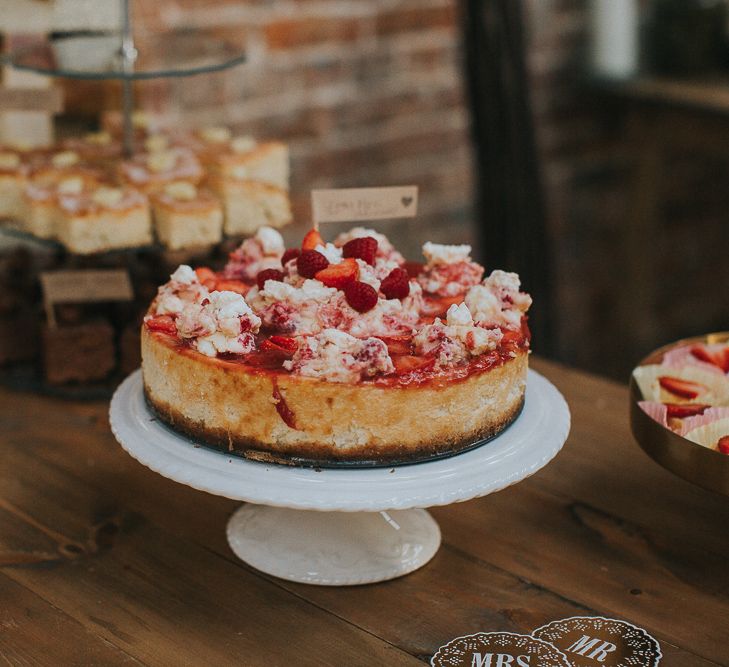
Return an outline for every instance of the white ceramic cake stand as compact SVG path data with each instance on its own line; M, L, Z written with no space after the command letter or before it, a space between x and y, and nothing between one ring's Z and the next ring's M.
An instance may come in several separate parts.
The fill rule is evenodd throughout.
M526 478L547 464L559 452L569 433L570 415L566 402L556 388L537 372L529 371L524 409L518 419L502 434L478 448L445 459L397 467L350 469L309 469L249 461L197 445L161 424L144 401L141 372L137 370L120 385L111 401L110 418L112 431L125 450L142 464L164 476L203 491L250 503L237 510L228 522L227 535L230 546L237 556L260 571L288 580L321 585L353 585L388 580L411 572L431 560L440 545L440 527L422 507L445 505L490 494Z

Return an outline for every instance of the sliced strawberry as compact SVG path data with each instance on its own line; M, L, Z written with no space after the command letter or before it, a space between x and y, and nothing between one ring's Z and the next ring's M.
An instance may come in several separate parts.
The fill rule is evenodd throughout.
M452 305L457 305L463 302L464 298L463 295L443 297L433 296L425 296L425 307L422 314L435 317L444 317L448 309Z
M235 292L244 296L247 294L251 287L251 286L239 280L227 279L218 279L215 285L215 289L218 291L228 291Z
M273 351L280 352L291 355L298 349L299 345L296 341L296 339L289 336L271 336L270 338L266 338L258 347L263 352L269 352Z
M719 439L717 444L717 448L720 453L729 455L729 436L724 436Z
M402 335L398 336L378 336L387 345L389 356L398 355L411 355L412 350L411 348L412 336L408 335Z
M340 289L359 278L359 268L355 259L345 259L338 264L331 264L326 268L317 272L314 277L327 286Z
M214 271L207 267L200 267L194 270L198 278L199 282L209 289L214 289L217 281L217 277Z
M689 399L693 399L708 389L701 384L678 378L667 376L660 376L659 383L662 388L672 394Z
M668 418L676 418L680 419L691 416L702 414L710 406L702 404L666 404Z
M396 375L403 375L417 371L424 371L432 369L435 363L435 359L432 357L427 357L408 355L401 355L393 358L393 362Z
M321 235L317 229L311 229L305 236L302 242L302 250L314 250L319 245L324 245L323 239Z
M717 366L725 373L729 373L729 348L724 348L716 352L712 352L702 345L695 345L690 348L690 352L692 356L701 361Z
M272 349L270 350L261 350L248 354L243 357L244 363L249 366L266 369L280 369L283 363L290 357L279 349Z
M155 331L165 333L171 335L177 335L177 328L174 319L168 315L158 315L150 318L145 321L145 324L150 331Z

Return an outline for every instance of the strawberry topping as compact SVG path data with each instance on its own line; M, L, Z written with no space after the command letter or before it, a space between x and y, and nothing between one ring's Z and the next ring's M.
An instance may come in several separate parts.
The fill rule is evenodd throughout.
M266 280L283 281L284 275L282 271L275 269L264 269L257 274L256 279L257 284L259 289L264 289L265 284Z
M286 249L284 253L281 260L282 266L285 266L289 261L293 259L298 258L301 253L301 250L297 248Z
M359 312L366 312L375 307L378 301L378 296L376 290L369 284L359 281L354 281L345 286L344 291L347 302L351 307Z
M374 265L378 246L377 240L371 237L360 237L351 240L342 247L342 253L344 258L357 258L362 260L371 265Z
M377 336L388 346L388 352L391 356L396 355L410 355L412 352L412 335L399 335L397 336Z
M327 286L339 289L343 289L345 286L359 278L359 268L355 259L349 257L338 264L331 264L326 268L316 273L315 278Z
M729 373L729 348L724 348L716 352L712 352L702 345L695 345L691 347L690 352L692 356L701 361L717 366L725 373Z
M157 315L146 320L145 323L147 327L150 331L156 331L172 335L177 335L177 328L174 319L168 315Z
M225 279L221 279L216 282L215 289L219 291L228 291L235 292L243 296L247 294L250 289L249 285L239 280Z
M262 351L272 351L281 352L287 355L292 355L298 347L298 345L295 339L291 337L274 335L267 339L263 340L260 344L259 349Z
M676 418L680 419L691 416L702 414L710 406L702 404L666 404L667 413L666 414L668 418Z
M662 388L672 394L692 400L707 389L701 384L678 378L667 376L660 376L659 383Z
M416 278L422 272L424 268L424 264L421 262L406 261L402 267L407 273L410 278Z
M207 267L200 267L194 270L201 284L211 290L216 288L217 277L214 271Z
M302 242L302 250L313 250L319 245L325 245L322 237L318 230L312 228L305 236Z
M408 296L410 291L409 276L405 269L397 267L392 270L383 280L380 286L381 291L387 299L403 299Z
M303 250L297 260L297 269L299 274L305 278L314 278L317 273L325 269L329 266L329 262L324 255L313 249Z
M395 367L395 375L404 375L416 371L422 371L429 370L435 365L435 358L409 355L402 355L393 358L393 363Z
M717 444L717 448L720 453L729 455L729 436L723 436L718 440Z

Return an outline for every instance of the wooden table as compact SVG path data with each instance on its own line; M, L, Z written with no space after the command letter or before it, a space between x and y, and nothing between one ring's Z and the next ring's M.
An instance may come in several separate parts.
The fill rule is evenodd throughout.
M260 574L234 558L225 540L224 527L237 503L195 491L155 475L127 456L109 433L106 404L71 403L0 390L0 655L8 665L132 664L167 665L422 665L440 645L459 635L482 631L526 632L548 621L581 614L617 616L645 628L661 642L665 665L704 666L729 663L729 499L713 495L676 478L649 460L632 440L627 426L627 389L598 378L537 360L534 365L552 379L565 395L573 412L572 434L559 458L533 478L492 496L432 511L443 529L443 546L432 562L411 575L387 583L348 588L329 588L293 584Z

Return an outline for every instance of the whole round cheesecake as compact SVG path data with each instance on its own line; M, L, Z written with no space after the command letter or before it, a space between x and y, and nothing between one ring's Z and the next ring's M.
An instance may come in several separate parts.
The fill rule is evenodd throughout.
M146 399L165 424L197 441L237 455L265 461L327 465L343 462L389 463L418 461L462 450L499 433L518 416L524 401L529 346L526 312L531 302L515 274L496 270L484 279L484 269L470 259L470 247L425 243L423 264L406 263L383 234L357 227L327 244L315 229L307 234L300 248L285 249L281 236L274 229L264 228L234 251L223 271L180 266L160 289L145 318L142 333L142 367Z

